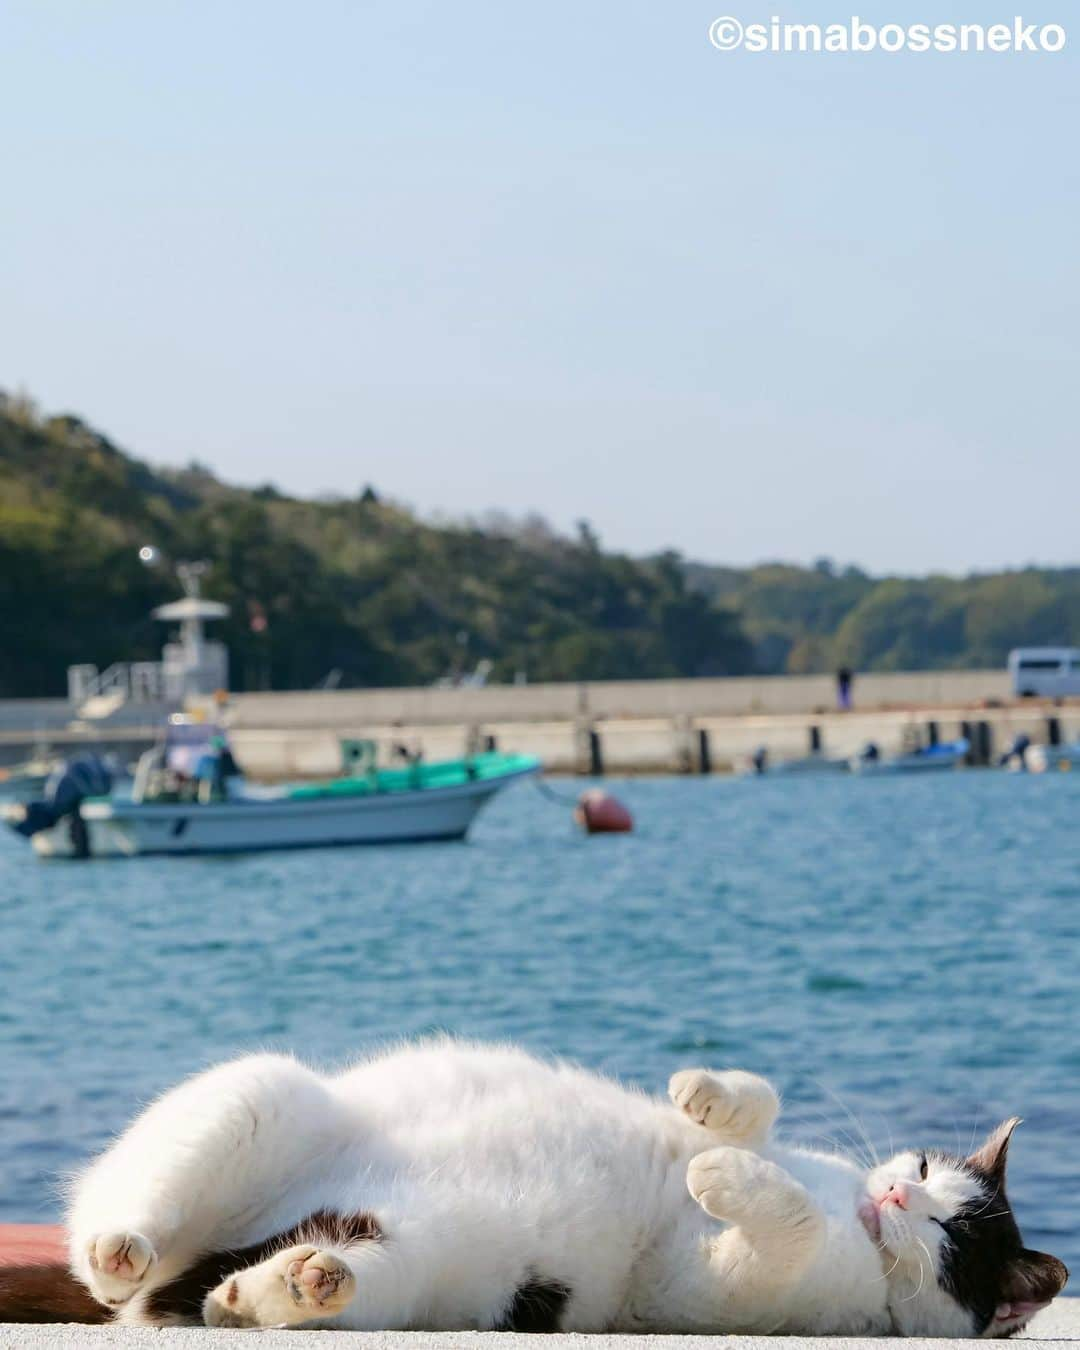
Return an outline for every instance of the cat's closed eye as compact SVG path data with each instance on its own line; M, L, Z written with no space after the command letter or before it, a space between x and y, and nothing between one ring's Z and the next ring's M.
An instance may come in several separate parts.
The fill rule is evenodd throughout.
M928 1175L928 1161L927 1156L923 1154L920 1161L920 1167L919 1171L921 1180L926 1180Z

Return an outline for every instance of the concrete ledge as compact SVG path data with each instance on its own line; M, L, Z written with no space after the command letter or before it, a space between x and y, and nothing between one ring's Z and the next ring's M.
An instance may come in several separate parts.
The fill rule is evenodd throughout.
M726 1350L850 1350L881 1344L870 1338L725 1337L581 1335L530 1336L506 1333L438 1333L297 1331L258 1331L256 1344L271 1350L418 1350L536 1350L539 1345L545 1350L698 1350L714 1341L722 1341ZM30 1350L73 1350L77 1347L109 1347L113 1350L251 1350L253 1343L250 1330L152 1329L66 1325L1 1325L0 1350L26 1347ZM1062 1345L1080 1341L1080 1299L1065 1298L1035 1318L1022 1339L1028 1344ZM910 1340L903 1343L915 1350L921 1347L972 1347L972 1341Z

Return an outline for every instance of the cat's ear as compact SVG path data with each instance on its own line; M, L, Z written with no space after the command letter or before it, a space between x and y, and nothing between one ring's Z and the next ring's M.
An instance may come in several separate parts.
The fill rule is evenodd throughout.
M1007 1275L1003 1301L997 1308L994 1318L994 1334L1001 1334L1007 1330L1014 1330L1026 1322L1035 1312L1048 1305L1066 1284L1069 1272L1060 1260L1047 1254L1024 1249L1014 1261Z
M999 1181L1004 1179L1009 1141L1014 1130L1021 1122L1021 1117L1011 1117L1000 1124L988 1137L976 1152L969 1157L968 1162L978 1171Z

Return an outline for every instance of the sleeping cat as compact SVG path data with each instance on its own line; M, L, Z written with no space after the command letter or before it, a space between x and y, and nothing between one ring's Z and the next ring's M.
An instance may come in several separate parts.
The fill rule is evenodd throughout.
M68 1219L72 1271L121 1322L237 1326L677 1332L1002 1336L1014 1332L1060 1291L1068 1275L1061 1261L1024 1248L1004 1191L1006 1150L1016 1120L1007 1121L967 1160L935 1151L906 1151L870 1172L839 1156L779 1145L770 1136L780 1103L769 1083L746 1072L688 1069L672 1078L667 1103L564 1064L543 1062L512 1048L437 1041L396 1050L326 1078L288 1057L262 1055L219 1066L179 1086L152 1105L75 1183Z

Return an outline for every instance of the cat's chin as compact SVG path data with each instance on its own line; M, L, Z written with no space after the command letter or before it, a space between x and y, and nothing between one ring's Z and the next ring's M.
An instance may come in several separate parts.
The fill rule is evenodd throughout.
M880 1245L881 1239L881 1231L880 1212L878 1206L871 1197L867 1196L858 1204L857 1214L864 1228L874 1243Z

